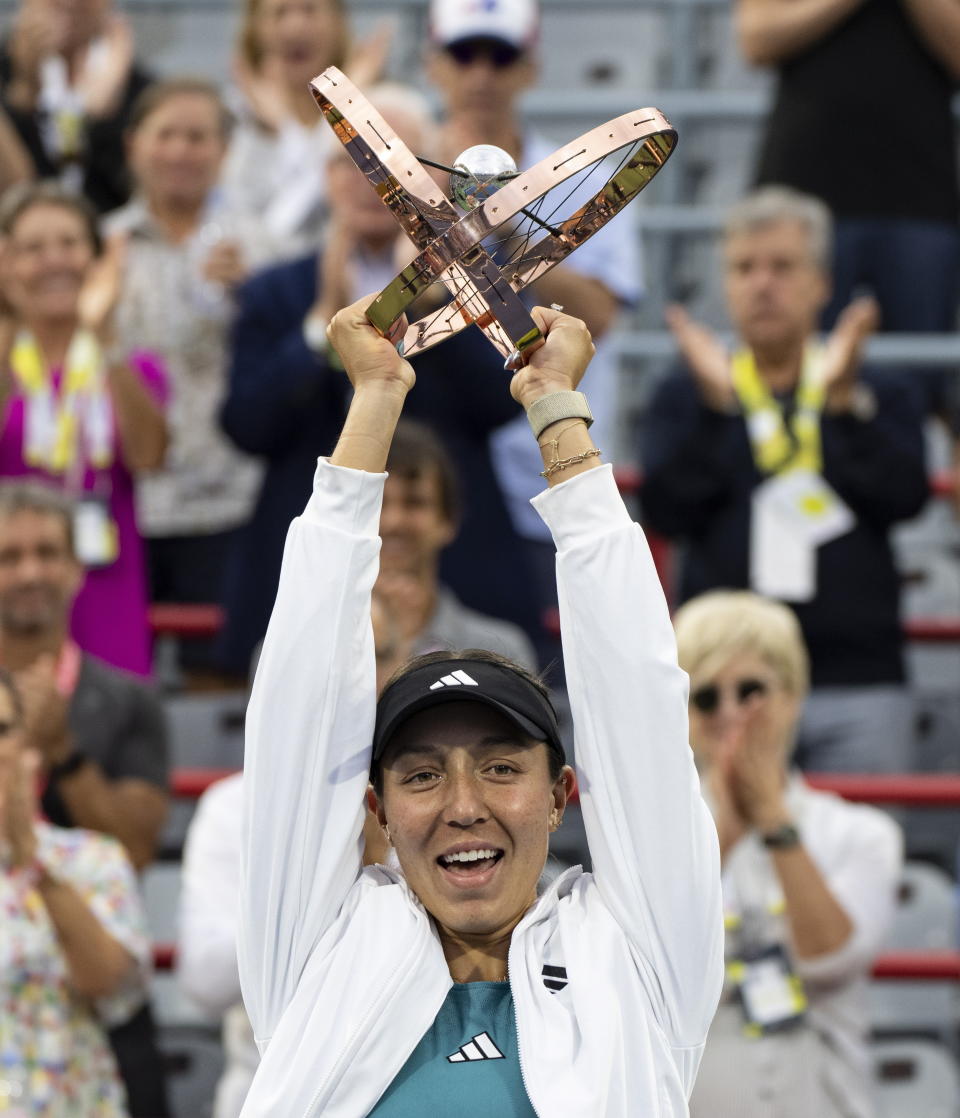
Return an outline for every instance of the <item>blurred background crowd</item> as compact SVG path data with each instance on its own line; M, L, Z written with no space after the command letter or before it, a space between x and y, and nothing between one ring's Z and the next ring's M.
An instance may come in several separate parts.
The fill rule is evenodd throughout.
M23 0L0 1L0 1075L0 1113L58 1118L235 1118L258 1059L240 996L235 939L244 702L275 594L286 528L306 502L316 458L330 452L348 403L348 384L324 328L340 308L387 285L413 256L412 245L333 136L307 85L330 64L344 69L414 154L448 166L472 144L497 144L524 170L587 129L644 104L660 107L680 131L678 151L643 196L525 294L585 319L598 345L585 382L598 443L652 541L691 684L691 741L722 842L729 976L691 1107L694 1116L779 1118L960 1115L956 892L960 751L960 191L954 93L960 70L960 0L358 0ZM539 489L539 455L498 353L470 329L415 360L417 382L389 461L372 621L381 678L409 656L441 648L487 647L543 672L565 704L551 547L527 501ZM575 809L553 848L558 865L587 858ZM386 855L371 827L367 857Z

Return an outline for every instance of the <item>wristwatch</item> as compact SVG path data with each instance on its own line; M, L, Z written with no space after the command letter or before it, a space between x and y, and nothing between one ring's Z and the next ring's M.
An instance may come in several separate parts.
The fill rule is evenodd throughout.
M764 846L769 849L782 850L793 848L800 843L800 835L796 826L792 823L786 822L771 831L761 833L761 840Z
M877 402L875 394L870 387L862 382L858 382L851 391L848 413L861 422L869 422L877 415Z

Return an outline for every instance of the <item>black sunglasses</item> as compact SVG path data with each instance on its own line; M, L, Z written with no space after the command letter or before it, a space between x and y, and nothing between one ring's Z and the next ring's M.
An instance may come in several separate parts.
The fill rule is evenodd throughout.
M505 69L516 63L523 52L517 48L497 39L465 39L451 44L444 48L458 65L465 66L471 65L479 58L485 58L497 69Z
M714 684L708 684L692 692L690 696L690 702L700 713L709 714L715 712L719 705L720 699L720 689ZM735 685L735 690L738 704L743 705L752 695L764 695L769 691L769 686L765 681L753 678L739 680Z

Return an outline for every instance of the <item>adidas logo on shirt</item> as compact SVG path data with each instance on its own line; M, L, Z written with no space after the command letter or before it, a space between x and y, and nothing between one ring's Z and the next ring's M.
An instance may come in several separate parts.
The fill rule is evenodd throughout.
M505 1059L504 1055L485 1031L473 1037L470 1041L448 1057L447 1062L458 1063L497 1059Z
M479 686L478 682L462 670L456 670L451 674L443 677L430 686L431 691L447 687L470 686Z

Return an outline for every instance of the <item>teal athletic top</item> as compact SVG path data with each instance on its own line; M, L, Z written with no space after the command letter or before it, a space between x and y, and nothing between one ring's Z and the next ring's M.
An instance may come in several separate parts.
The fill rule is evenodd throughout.
M452 986L432 1025L369 1114L369 1118L489 1118L536 1118L522 1080L512 993L509 982L471 982Z

